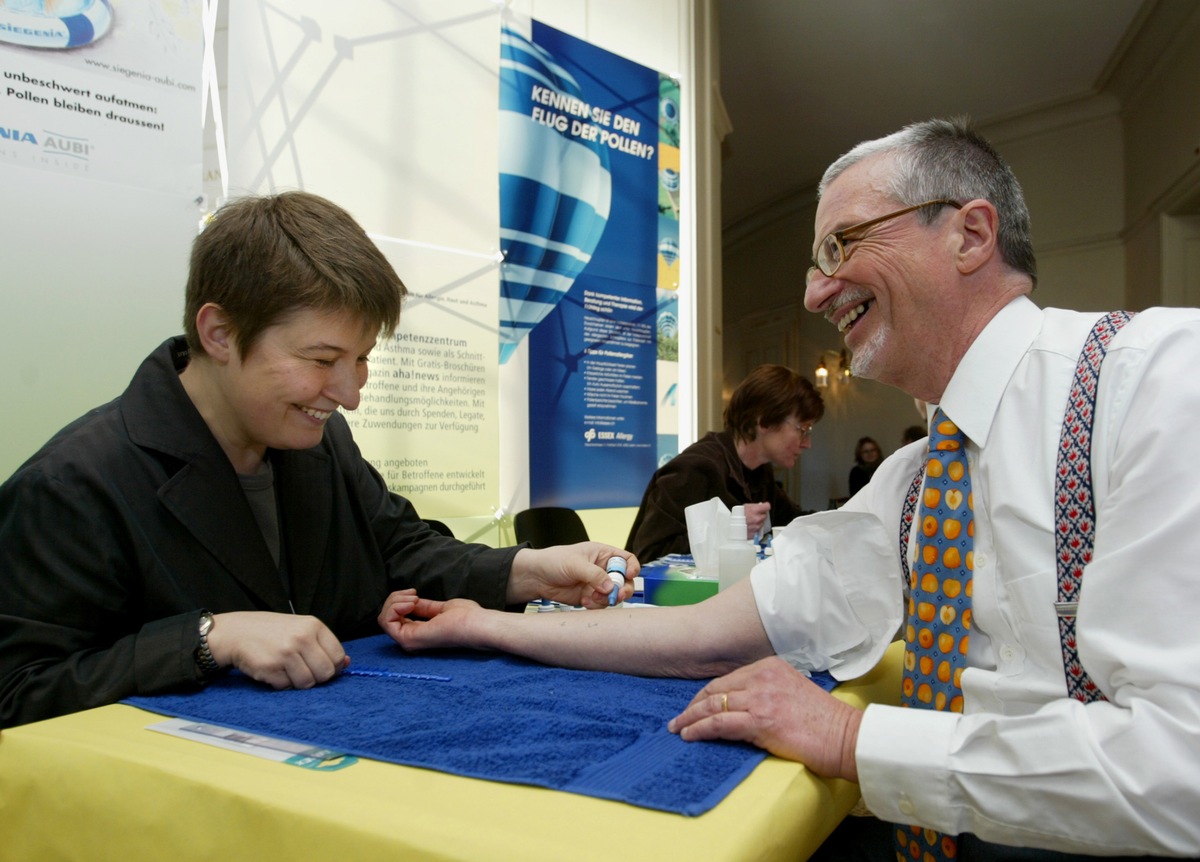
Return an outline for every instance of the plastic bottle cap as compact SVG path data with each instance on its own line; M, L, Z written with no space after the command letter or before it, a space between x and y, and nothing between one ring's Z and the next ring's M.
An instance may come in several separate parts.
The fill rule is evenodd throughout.
M608 602L611 607L615 604L617 595L620 589L625 583L625 575L627 570L625 558L614 556L609 558L606 564L606 570L613 584L609 594Z
M726 539L736 541L742 541L747 540L747 526L743 506L738 505L732 508Z

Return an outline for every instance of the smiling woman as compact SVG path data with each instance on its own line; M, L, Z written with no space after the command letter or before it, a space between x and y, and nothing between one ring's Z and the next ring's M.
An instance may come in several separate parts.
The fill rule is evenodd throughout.
M308 688L332 679L347 666L341 641L377 632L376 615L391 592L440 599L463 597L496 609L544 598L593 607L605 606L612 587L602 563L625 552L597 543L537 550L470 545L434 532L361 456L342 411L357 408L375 338L394 332L406 289L384 257L345 210L310 193L289 193L236 200L222 208L194 241L185 305L185 337L170 338L145 360L122 395L61 431L0 487L0 728L122 699L200 685L230 666L273 688ZM633 559L621 598L631 596L638 563Z
M356 410L367 378L367 358L377 339L372 327L354 313L299 310L263 332L251 351L243 353L223 308L207 302L197 315L197 333L204 348L179 377L186 391L205 416L211 430L239 474L256 473L267 449L307 449L320 443L326 421L339 409Z
M186 296L185 330L192 359L179 379L239 474L256 474L268 449L306 449L320 443L326 421L339 408L356 410L367 375L367 358L381 332L389 337L397 325L405 288L389 263L344 210L317 196L296 192L265 198L247 198L223 208L195 241Z

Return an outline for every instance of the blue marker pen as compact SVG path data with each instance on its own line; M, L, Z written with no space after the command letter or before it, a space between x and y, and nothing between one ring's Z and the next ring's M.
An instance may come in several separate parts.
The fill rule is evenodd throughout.
M621 588L625 583L626 563L624 558L617 556L613 556L607 561L606 570L613 582L608 598L608 602L609 606L613 606Z

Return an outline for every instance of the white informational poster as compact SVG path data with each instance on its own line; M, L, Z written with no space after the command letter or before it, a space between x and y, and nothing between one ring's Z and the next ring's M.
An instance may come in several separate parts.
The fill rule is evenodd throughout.
M195 190L201 162L201 64L203 41L199 0L0 0L0 162L170 192Z
M414 246L379 237L375 239L398 273L408 273L408 293L399 329L390 341L381 341L370 356L370 372L359 409L345 414L363 455L378 469L392 489L413 501L421 513L436 518L471 516L494 509L499 478L495 442L499 437L495 349L497 306L496 263L448 252Z
M361 451L394 490L410 499L421 515L433 518L476 516L495 511L500 496L497 328L499 284L495 118L498 10L475 0L366 1L334 5L322 0L293 0L285 7L246 1L229 5L228 142L230 196L300 188L327 197L348 210L377 243L409 290L396 337L375 347L360 407L345 414Z
M120 394L144 357L165 338L180 332L189 250L201 213L203 143L201 115L203 33L201 0L0 0L0 178L4 305L0 318L0 359L9 371L3 399L10 418L0 459L0 479L5 478L65 424Z

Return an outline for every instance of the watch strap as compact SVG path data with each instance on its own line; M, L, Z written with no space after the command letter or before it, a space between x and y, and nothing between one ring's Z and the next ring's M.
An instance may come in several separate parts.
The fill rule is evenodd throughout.
M208 634L214 624L214 615L206 609L201 611L199 622L199 643L194 653L194 658L198 679L203 682L214 676L221 668L215 659L208 644Z

